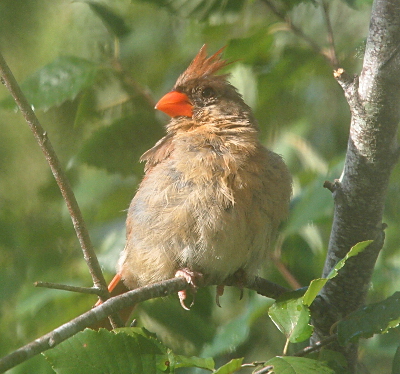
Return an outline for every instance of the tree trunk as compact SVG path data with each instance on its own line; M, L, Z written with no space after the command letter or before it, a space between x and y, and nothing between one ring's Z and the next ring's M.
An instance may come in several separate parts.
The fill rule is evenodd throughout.
M391 171L398 159L397 130L400 117L400 2L396 0L375 0L373 5L369 31L361 75L351 78L341 69L335 72L335 77L342 86L352 114L349 139L344 169L341 178L328 186L333 194L335 204L333 225L323 274L325 278L334 265L358 242L371 239L375 241L362 253L350 259L336 277L327 283L317 299L312 311L315 330L313 342L329 335L331 326L337 321L364 304L375 263L384 241L384 226L382 219L386 193ZM344 347L336 346L330 348L345 353L350 369L354 373L357 357L357 344Z

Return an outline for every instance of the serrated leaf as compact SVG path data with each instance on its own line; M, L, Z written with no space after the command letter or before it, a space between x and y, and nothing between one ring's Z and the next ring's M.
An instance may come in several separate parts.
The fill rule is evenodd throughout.
M310 324L309 326L310 314L309 308L303 304L303 297L304 289L292 292L288 292L278 299L275 304L272 305L268 312L269 316L280 331L286 335L290 342L294 343L303 341L309 338L313 332L313 328Z
M97 65L87 60L71 56L64 56L58 58L41 69L29 77L21 84L21 88L27 98L29 103L36 109L47 110L53 106L57 106L68 100L72 100L83 90L93 84L95 79L98 68ZM6 109L13 109L16 107L14 101L8 97L0 102L0 107Z
M169 359L166 348L161 346L154 338L150 338L138 333L129 335L123 331L116 333L110 332L104 329L97 331L86 329L52 349L43 354L58 374L100 374L98 373L121 374L148 373L150 374L163 373L167 367L165 363L169 361Z
M222 366L214 372L212 373L215 374L230 374L235 372L241 369L241 366L244 358L241 358L237 359L233 359L226 364Z
M324 286L328 280L327 278L319 278L311 281L309 286L303 298L303 303L308 306L310 306L314 300L315 298Z
M369 244L372 243L372 239L367 241L365 241L358 243L352 247L345 257L337 263L335 267L332 269L327 278L319 278L312 281L311 282L303 298L304 305L310 306L327 281L333 278L337 275L339 270L344 266L348 258L355 256L361 252L366 249Z
M361 338L368 338L376 334L381 334L386 332L391 328L398 326L400 322L400 292L393 293L393 295L381 302L366 306L350 314L338 324L338 341L343 346L350 342L354 342Z
M339 261L333 269L332 269L327 278L330 279L336 276L338 271L344 266L348 258L355 256L362 252L363 250L367 248L367 246L373 242L373 240L369 240L361 242L360 242L353 246L343 259Z
M265 366L273 366L273 373L276 374L334 374L336 373L324 363L316 360L300 357L294 357L287 356L283 357L276 357L272 359L265 363Z

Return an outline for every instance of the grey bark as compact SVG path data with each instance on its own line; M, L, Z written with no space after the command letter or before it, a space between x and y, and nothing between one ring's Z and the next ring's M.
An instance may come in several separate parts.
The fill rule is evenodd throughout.
M336 263L345 256L352 246L361 241L375 240L364 252L350 259L337 277L328 282L320 294L312 310L315 329L313 341L318 341L329 335L331 326L337 321L364 304L377 257L384 243L384 230L385 226L382 222L385 198L391 172L398 158L397 131L400 115L400 2L396 0L374 0L362 71L359 77L351 78L340 69L335 75L345 94L352 114L349 139L344 169L340 179L331 185L335 204L333 225L323 274L324 278ZM350 370L354 372L356 367L357 345L343 347L337 346L330 347L343 353L347 358Z

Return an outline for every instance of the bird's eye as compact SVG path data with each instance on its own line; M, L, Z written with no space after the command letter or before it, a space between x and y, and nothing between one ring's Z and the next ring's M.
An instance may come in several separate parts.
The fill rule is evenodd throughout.
M201 94L203 98L208 99L214 96L215 96L215 92L213 88L209 87L205 87L202 91Z

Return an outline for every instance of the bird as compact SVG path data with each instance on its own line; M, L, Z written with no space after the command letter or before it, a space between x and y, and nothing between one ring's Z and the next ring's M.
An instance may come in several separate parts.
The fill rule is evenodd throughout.
M126 244L119 259L116 276L112 282L111 289L122 280L127 288L133 289L183 275L194 287L197 279L202 279L203 284L215 284L220 286L217 295L221 295L225 279L239 273L245 279L254 278L261 266L268 261L268 251L272 248L281 222L287 218L292 190L292 180L288 169L281 156L264 147L259 139L259 128L251 109L244 101L236 88L229 83L229 74L221 74L221 70L232 63L222 58L223 47L208 58L206 45L203 45L188 67L178 78L173 88L158 101L154 108L172 117L166 125L166 135L141 156L140 161L145 163L144 176L129 207L126 223ZM180 295L182 307L189 310L184 303L185 293Z

